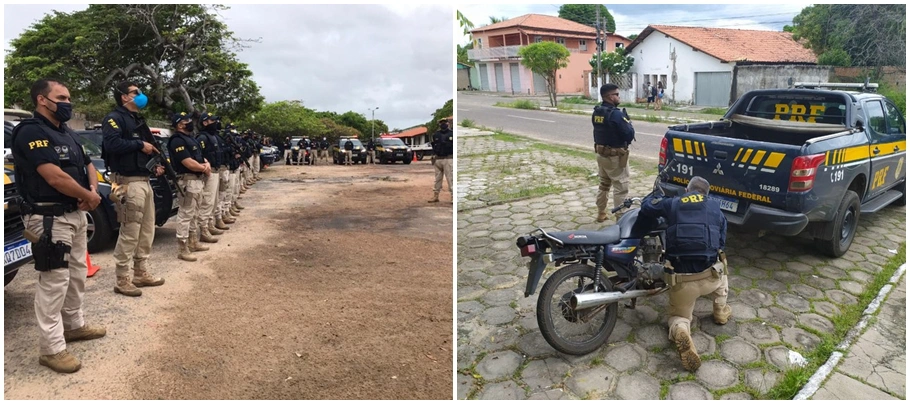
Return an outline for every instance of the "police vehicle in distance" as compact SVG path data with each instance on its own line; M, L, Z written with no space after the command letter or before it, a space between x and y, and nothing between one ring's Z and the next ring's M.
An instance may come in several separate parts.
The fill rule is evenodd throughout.
M401 161L405 164L410 164L413 159L414 155L410 147L407 146L401 139L392 137L380 137L376 143L375 158L379 163L393 163L396 161Z
M334 164L345 164L344 145L349 140L353 142L353 147L351 159L353 165L359 162L362 164L366 164L367 160L367 151L365 147L357 137L341 137L332 147L332 156Z
M32 261L31 243L24 236L24 224L19 209L20 198L16 184L11 149L7 147L12 144L12 131L21 119L32 118L32 113L25 110L5 109L4 132L4 265L5 285L9 284L14 278L22 266Z
M817 247L827 255L838 257L846 253L852 244L861 215L876 212L892 204L903 206L906 201L906 125L904 116L892 101L873 91L878 85L868 83L798 84L794 88L749 91L738 99L719 122L671 126L662 140L659 156L661 170L671 160L670 174L661 186L671 195L681 194L692 176L701 176L711 183L711 197L719 202L730 224L750 230L793 236L805 232L814 239Z

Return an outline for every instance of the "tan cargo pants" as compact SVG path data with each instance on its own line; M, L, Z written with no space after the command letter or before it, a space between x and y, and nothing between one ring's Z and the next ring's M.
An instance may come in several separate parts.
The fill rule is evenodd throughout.
M352 152L353 151L347 150L344 151L345 161L345 165L352 165Z
M612 186L613 189L613 208L619 207L627 196L629 192L630 175L628 165L628 154L620 156L605 157L601 155L596 156L599 169L598 173L600 180L599 191L596 198L596 203L599 213L607 211L607 204L608 194Z
M55 218L52 228L52 242L60 241L72 248L66 259L70 267L39 272L34 304L39 331L39 347L40 355L53 355L66 349L63 332L81 328L84 324L83 311L83 300L87 270L86 260L87 248L87 225L86 212L74 211ZM39 236L44 233L42 215L25 215L23 219L27 228Z
M216 201L219 207L219 216L216 216L216 219L229 209L232 202L232 179L234 174L228 168L222 168L219 172L219 188L218 197Z
M190 229L195 230L199 226L201 221L199 208L204 188L204 182L201 177L196 179L191 175L178 177L178 184L184 191L183 195L178 195L179 209L177 219L176 239L183 241L188 240Z
M715 270L715 266L721 266L721 272L723 264L719 263L705 270L713 272L711 276L700 280L686 282L681 280L669 290L669 316L668 320L669 332L668 337L672 342L674 329L678 327L684 328L687 332L691 332L690 326L696 300L702 296L710 296L713 300L714 312L726 305L728 290L728 278L726 274L722 274ZM681 275L679 279L684 279L684 277L693 275Z
M445 158L436 157L434 162L435 172L434 192L437 193L441 192L442 188L442 181L444 175L447 182L449 193L454 194L452 187L452 180L453 160L451 157Z
M116 265L116 276L128 276L132 263L149 259L155 232L155 212L154 195L148 177L123 177L117 176L113 178L114 184L112 188L111 198L118 212L118 220L120 227L117 243L113 254ZM120 204L123 200L126 204Z
M260 156L258 153L254 153L254 155L251 159L250 165L251 163L252 173L254 178L258 178L259 177L260 167Z
M220 175L219 171L213 171L209 177L202 176L203 180L204 186L200 203L200 226L208 226L210 221L214 221L216 217L220 217L220 207L217 202L218 195L218 191L220 184Z

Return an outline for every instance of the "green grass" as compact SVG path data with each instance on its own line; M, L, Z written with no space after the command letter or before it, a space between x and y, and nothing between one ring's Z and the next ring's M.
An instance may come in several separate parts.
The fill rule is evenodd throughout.
M495 140L507 142L512 143L526 143L531 141L529 139L514 135L505 133L500 131L495 131L491 137Z
M841 313L831 319L835 329L832 334L814 332L814 330L806 329L821 338L821 343L808 353L803 353L810 365L804 367L789 369L784 373L781 381L761 398L766 399L792 399L806 383L812 375L830 356L835 350L836 345L840 343L846 335L860 320L863 312L868 305L878 294L880 290L890 279L901 264L905 262L906 257L906 242L898 249L899 253L891 258L883 267L882 271L875 275L858 298L856 304L845 306L839 306Z
M500 192L495 194L497 200L502 201L528 198L532 197L543 196L556 193L560 193L566 191L563 187L556 185L542 185L537 187L528 189L522 189L518 191L508 192Z
M596 357L591 360L590 365L593 367L601 365L604 363L604 359L600 357Z
M533 101L527 100L517 100L512 102L498 102L494 104L494 106L511 108L522 109L534 110L539 109L539 104Z
M593 150L587 151L583 151L579 149L563 146L559 146L542 143L534 143L529 145L531 149L536 150L553 152L563 154L570 157L587 159L588 160L596 160L596 155Z
M560 100L561 103L574 104L597 105L601 103L597 101L583 97L574 96L572 97L567 97Z
M473 120L467 119L463 119L461 123L460 122L460 126L468 128L471 128L475 126L475 122Z
M707 114L718 115L722 116L727 113L727 108L708 107L710 108L705 108L698 111L698 113Z

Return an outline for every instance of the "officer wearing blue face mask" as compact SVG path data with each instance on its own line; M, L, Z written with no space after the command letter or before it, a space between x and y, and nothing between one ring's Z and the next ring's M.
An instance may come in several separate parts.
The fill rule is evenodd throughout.
M137 287L157 286L164 283L164 279L150 276L148 263L155 231L155 216L154 195L149 180L150 174L162 175L165 169L159 165L149 168L149 163L155 155L161 152L153 145L141 139L152 139L151 131L144 118L139 114L139 110L146 107L148 100L135 83L125 81L118 84L112 92L118 107L102 119L103 146L102 156L111 173L112 187L110 199L114 203L121 226L114 253L116 278L115 292L128 296L141 296L142 292ZM130 280L130 269L134 271Z

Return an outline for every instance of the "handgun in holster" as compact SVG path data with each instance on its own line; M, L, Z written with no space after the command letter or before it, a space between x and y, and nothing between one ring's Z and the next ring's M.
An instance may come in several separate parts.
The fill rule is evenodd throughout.
M43 225L44 231L36 243L33 243L32 249L35 262L35 269L42 272L62 268L68 268L69 264L65 257L71 250L71 247L60 241L52 242L52 229L54 216L48 215L43 217Z

